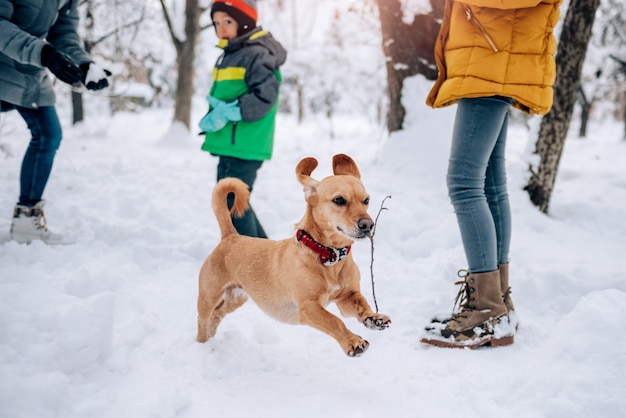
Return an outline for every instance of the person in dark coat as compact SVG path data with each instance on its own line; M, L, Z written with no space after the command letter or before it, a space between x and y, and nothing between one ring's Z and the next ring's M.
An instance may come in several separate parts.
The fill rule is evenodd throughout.
M0 111L16 110L22 116L31 132L32 137L22 163L20 178L20 195L14 210L11 228L11 239L21 243L29 243L33 240L40 240L51 244L64 242L63 237L47 229L43 210L44 202L42 198L62 136L61 126L55 107L55 97L50 72L61 81L74 86L82 85L91 90L99 90L108 86L109 72L94 64L82 46L82 42L77 32L79 17L77 0L0 0Z

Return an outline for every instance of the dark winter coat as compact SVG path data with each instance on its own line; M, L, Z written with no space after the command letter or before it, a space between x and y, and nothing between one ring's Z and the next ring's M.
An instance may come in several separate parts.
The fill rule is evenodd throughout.
M230 122L222 129L216 132L207 133L202 149L216 155L220 155L249 160L267 160L271 158L281 76L279 68L286 61L286 51L269 33L258 28L250 33L230 41L221 40L219 46L224 49L223 55L219 58L213 71L213 84L209 94L217 99L228 102L237 100L241 110L242 120L238 122Z
M77 32L79 18L78 9L79 0L0 0L0 101L24 107L35 108L54 105L55 97L49 73L41 64L41 50L48 43L58 50L67 54L78 64L92 62L82 47L81 40Z

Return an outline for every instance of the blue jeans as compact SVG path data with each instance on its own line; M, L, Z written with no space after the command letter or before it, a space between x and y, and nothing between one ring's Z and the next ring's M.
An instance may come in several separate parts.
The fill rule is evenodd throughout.
M245 160L232 157L220 156L217 171L217 181L226 177L234 177L240 179L249 186L250 193L252 192L253 186L256 179L257 173L263 162L259 161ZM265 231L258 220L254 211L250 205L249 209L245 212L243 217L239 218L231 216L233 224L240 235L244 235L261 238L267 238ZM232 208L234 201L234 194L230 193L227 199L228 209Z
M498 264L508 263L511 234L511 215L506 180L505 151L509 110L512 100L504 97L485 97L459 100L455 121L447 177L448 191L458 222L470 274L498 270Z
M23 159L20 177L20 194L18 204L31 207L40 201L49 178L56 152L60 144L62 136L61 125L54 106L41 107L36 109L14 106L25 121L31 132L32 137Z

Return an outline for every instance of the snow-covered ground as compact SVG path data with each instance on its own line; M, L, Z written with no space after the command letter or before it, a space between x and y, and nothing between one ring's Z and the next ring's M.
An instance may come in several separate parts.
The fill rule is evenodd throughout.
M405 130L388 137L381 128L362 119L334 119L335 138L329 139L326 120L297 124L292 116L279 115L274 158L262 167L251 199L255 210L273 240L291 237L304 209L303 193L293 171L301 157L314 156L321 162L313 177L330 175L332 154L347 153L358 163L371 198L371 216L375 216L384 197L389 195L379 219L375 242L374 278L379 309L393 318L393 327L382 332L368 330L353 319L346 319L347 326L371 342L368 352L356 359L346 357L333 339L311 328L281 324L267 317L251 302L225 319L214 339L205 344L195 343L197 282L199 267L220 237L209 203L218 160L200 151L200 137L170 128L172 109L89 117L82 126L64 125L65 135L45 196L49 228L77 237L75 246L19 245L11 241L0 246L0 418L305 417L626 417L626 270L622 264L626 248L626 179L623 125L611 122L591 125L588 139L568 138L548 216L541 214L530 202L526 193L528 131L523 125L511 125L508 148L509 185L514 217L511 269L512 294L521 323L514 345L497 349L451 350L420 345L421 330L432 315L452 309L457 269L466 267L455 218L446 194L445 174L454 108L434 111L423 106L428 84L412 78L404 93L408 114ZM15 112L1 116L0 136L0 230L7 232L18 191L19 166L30 135ZM367 241L354 244L353 252L362 272L362 290L373 305L369 271L370 245ZM197 106L196 122L204 110Z

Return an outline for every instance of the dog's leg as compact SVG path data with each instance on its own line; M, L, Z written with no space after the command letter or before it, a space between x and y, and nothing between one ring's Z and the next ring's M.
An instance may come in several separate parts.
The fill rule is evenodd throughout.
M351 291L344 297L337 300L336 303L342 315L349 317L355 317L368 328L373 329L382 330L387 328L391 325L391 320L387 315L375 313L372 310L365 297L359 291Z
M228 285L219 295L219 297L212 296L201 293L198 300L198 329L197 342L205 342L214 336L219 325L225 316L242 306L248 299L248 297L241 287L234 285Z
M240 286L232 285L226 288L222 294L222 298L221 301L214 310L209 321L209 335L215 335L217 328L225 316L242 306L249 299L246 293Z
M210 338L214 336L216 328L210 326L211 322L210 321L214 311L219 304L223 303L220 294L216 295L212 295L207 290L203 290L202 286L201 286L198 298L198 327L196 340L201 343L205 342Z
M329 312L316 302L310 302L300 306L300 323L308 325L325 333L336 339L346 354L351 357L356 357L361 355L367 350L369 343L364 339L348 330L344 323L337 317Z

